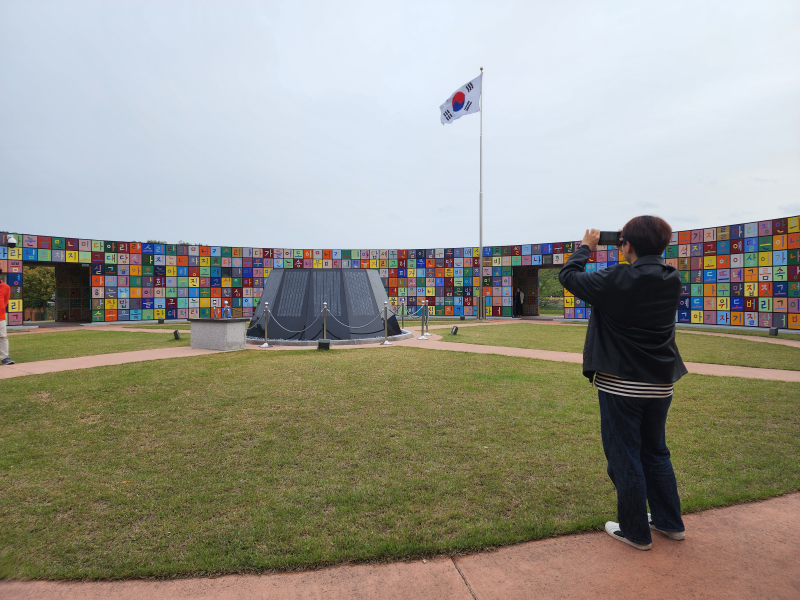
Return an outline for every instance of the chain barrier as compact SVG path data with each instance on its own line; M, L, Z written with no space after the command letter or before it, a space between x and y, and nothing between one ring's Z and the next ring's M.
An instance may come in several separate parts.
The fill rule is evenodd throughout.
M299 331L290 330L282 325L280 323L274 316L271 311L267 308L265 312L267 313L265 320L271 316L271 318L276 324L286 331L292 333L302 333L314 325L319 319L322 315L322 310L316 319L310 324L303 329Z
M264 313L265 321L265 344L261 346L265 348L271 347L268 343L268 328L269 320L273 321L286 332L297 334L305 332L316 324L320 317L324 317L325 329L327 329L326 324L327 315L330 315L332 319L342 326L352 331L368 327L380 318L384 318L384 340L383 345L392 345L388 340L388 318L390 311L395 317L418 316L422 319L422 335L419 339L429 339L425 336L430 335L429 328L429 320L430 312L428 309L428 305L418 306L409 314L407 305L400 305L403 309L403 314L399 315L400 307L394 308L388 307L388 302L384 302L384 309L382 315L380 311L372 321L364 325L358 326L351 326L344 323L335 317L327 307L327 302L324 302L322 310L315 320L303 329L298 331L288 329L277 320L269 307L269 303L265 303L265 309ZM427 326L428 334L424 333Z
M344 327L351 329L360 329L368 326L375 322L379 318L383 316L379 313L373 320L366 324L361 326L355 327L347 325L338 320L333 314L329 312L330 316L338 323Z

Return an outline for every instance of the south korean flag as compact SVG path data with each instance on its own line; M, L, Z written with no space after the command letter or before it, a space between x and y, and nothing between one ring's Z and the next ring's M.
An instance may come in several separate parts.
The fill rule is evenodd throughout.
M478 113L480 110L479 101L481 93L482 74L476 78L460 88L450 96L446 102L440 106L441 115L440 119L442 124L451 123L461 117L469 114Z

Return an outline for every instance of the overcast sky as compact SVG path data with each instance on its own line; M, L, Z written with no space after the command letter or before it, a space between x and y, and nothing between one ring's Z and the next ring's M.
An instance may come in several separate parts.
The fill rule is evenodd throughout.
M586 226L614 230L635 214L659 214L679 230L800 214L800 4L796 0L646 1L403 2L79 1L0 0L0 230L101 239L186 241L214 245L320 248L427 248L478 245L479 116L469 116L442 127L438 106L484 67L484 245L578 240Z

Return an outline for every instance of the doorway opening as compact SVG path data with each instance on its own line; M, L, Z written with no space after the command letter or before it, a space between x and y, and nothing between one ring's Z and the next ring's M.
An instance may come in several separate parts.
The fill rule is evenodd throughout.
M522 317L547 315L558 316L564 316L564 290L557 278L563 265L527 265L525 266L513 266L512 271L512 303L518 286L524 294ZM514 305L514 315L517 316L517 307Z
M92 280L90 266L76 263L57 263L56 268L56 318L60 321L92 322ZM101 298L98 302L104 302Z
M29 262L23 266L22 285L17 292L23 305L22 313L24 322L91 322L92 300L92 282L90 265L77 263ZM99 304L104 302L104 298L99 298L95 301Z
M23 269L22 286L20 295L23 303L23 309L22 318L23 322L36 323L42 322L55 321L56 311L55 293L56 289L55 264L46 264L24 265Z

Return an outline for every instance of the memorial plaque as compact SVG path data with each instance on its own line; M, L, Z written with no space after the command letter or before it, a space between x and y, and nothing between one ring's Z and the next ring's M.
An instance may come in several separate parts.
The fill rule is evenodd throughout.
M303 339L350 339L349 330L346 324L347 320L343 318L344 298L341 279L341 272L331 270L317 269L312 272L312 277L306 316L306 330L303 334ZM328 312L327 316L322 315L323 305L327 301Z
M341 317L342 313L341 290L341 279L340 274L329 270L317 270L313 272L311 298L312 309L315 314L321 313L324 301L328 303L328 309L330 313L337 317Z
M376 306L372 297L372 292L366 272L362 270L360 271L344 271L346 291L351 309L349 314L356 317L374 315L376 312Z
M286 272L285 279L279 303L275 312L276 316L281 317L300 317L303 312L303 307L308 284L309 275L309 271L301 270Z

